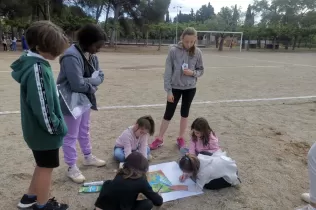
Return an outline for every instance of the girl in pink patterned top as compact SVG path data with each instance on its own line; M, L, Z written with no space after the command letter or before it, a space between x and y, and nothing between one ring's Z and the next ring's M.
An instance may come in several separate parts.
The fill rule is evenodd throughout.
M154 135L155 125L154 121L151 116L147 115L149 116L144 116L138 119L135 124L129 127L120 135L116 141L115 147L114 150L114 158L118 161L122 163L123 163L128 156L133 152L137 151L141 153L145 158L150 159L150 150L148 144L149 135L150 136Z
M219 150L220 148L218 139L215 134L215 133L210 127L206 119L204 118L198 118L192 123L191 127L192 135L189 148L184 148L180 149L181 154L184 155L188 153L192 154L193 155L197 155L200 153L204 153L211 154Z

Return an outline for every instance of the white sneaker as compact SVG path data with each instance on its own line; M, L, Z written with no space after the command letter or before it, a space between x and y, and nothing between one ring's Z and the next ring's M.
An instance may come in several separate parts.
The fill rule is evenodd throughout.
M152 155L148 155L147 159L149 160L147 161L151 161L152 159Z
M124 162L120 162L119 167L119 169L122 169L124 164Z
M308 193L304 193L301 195L301 199L306 202L309 203L310 203L310 194Z
M72 167L69 167L68 172L67 170L67 175L70 179L76 183L78 183L79 184L84 182L85 181L85 177L82 174L78 167L76 165Z
M99 167L107 165L105 164L107 163L103 160L99 159L96 157L92 155L89 156L84 158L83 165L88 166L94 166Z

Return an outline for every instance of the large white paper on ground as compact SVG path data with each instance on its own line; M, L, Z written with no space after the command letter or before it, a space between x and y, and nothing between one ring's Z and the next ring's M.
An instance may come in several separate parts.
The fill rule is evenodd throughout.
M184 182L183 183L179 181L179 177L183 174L177 163L173 161L173 162L164 163L155 165L151 165L149 168L149 172L161 170L173 185L181 185L194 186L195 184L192 179L188 179ZM179 191L173 191L175 192L162 193L163 201L166 202L183 198L193 196L195 196L203 193L203 191L199 192Z

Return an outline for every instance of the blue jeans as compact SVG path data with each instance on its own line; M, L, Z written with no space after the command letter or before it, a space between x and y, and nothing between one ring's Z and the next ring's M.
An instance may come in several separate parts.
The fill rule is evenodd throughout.
M126 161L125 160L125 157L124 148L116 147L114 147L114 157L117 161L122 162ZM147 148L147 158L150 154L150 149L148 145ZM133 150L135 151L131 151L134 152L138 150Z
M189 149L184 147L182 147L181 149L180 147L180 152L181 156L185 156L187 152L188 153L189 153Z
M16 51L16 42L13 42L12 45L12 50L15 51Z

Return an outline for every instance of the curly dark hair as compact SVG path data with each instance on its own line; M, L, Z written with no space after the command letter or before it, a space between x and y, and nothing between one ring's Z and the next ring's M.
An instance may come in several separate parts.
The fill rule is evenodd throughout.
M96 24L89 23L80 28L80 29L77 34L77 38L80 46L81 46L85 49L89 48L92 45L98 42L102 41L106 41L107 39L106 33L103 31L101 27Z

